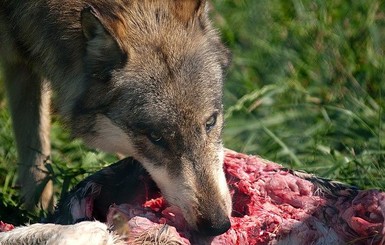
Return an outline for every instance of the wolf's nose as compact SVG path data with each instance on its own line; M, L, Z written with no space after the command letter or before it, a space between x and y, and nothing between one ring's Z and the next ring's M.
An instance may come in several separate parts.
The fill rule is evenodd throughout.
M231 226L230 219L227 217L224 218L218 222L219 221L214 222L208 219L200 219L197 224L199 232L204 235L209 236L216 236L224 233L228 230L229 230Z

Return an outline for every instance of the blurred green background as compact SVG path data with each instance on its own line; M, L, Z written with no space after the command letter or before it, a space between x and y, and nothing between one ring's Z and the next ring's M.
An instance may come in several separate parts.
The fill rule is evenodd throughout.
M304 170L320 176L345 182L363 188L376 188L385 189L385 119L384 115L385 77L385 1L379 0L214 0L212 17L224 40L233 53L233 63L228 72L225 90L226 124L224 132L225 147L250 154L255 154L294 169ZM58 196L87 175L115 161L116 157L85 148L79 140L71 140L68 132L62 128L55 117L52 132L52 145L51 170ZM36 220L38 215L21 211L18 206L18 191L14 188L17 163L9 115L3 91L0 91L0 217L14 223Z

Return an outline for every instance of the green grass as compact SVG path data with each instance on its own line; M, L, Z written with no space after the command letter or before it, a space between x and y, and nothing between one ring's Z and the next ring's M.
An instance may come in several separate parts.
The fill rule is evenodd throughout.
M226 43L233 53L233 63L229 71L225 89L226 125L224 132L225 146L238 151L262 156L291 168L307 171L323 177L339 180L363 188L376 188L385 189L385 118L384 113L385 97L385 3L381 0L337 0L333 1L313 0L215 0L212 16ZM55 119L52 131L52 170L58 196L88 174L116 160L114 156L86 149L79 140L71 141L67 133ZM18 191L14 189L17 161L9 116L3 94L0 92L0 188L1 198L0 217L13 218L11 211L18 208ZM37 219L35 214L19 211L16 222L33 221Z
M215 5L218 12L223 14L216 18L225 40L233 52L233 63L226 86L225 98L227 123L224 135L225 142L228 147L244 152L258 155L296 169L303 169L321 176L340 180L364 188L385 188L384 109L383 95L385 90L385 61L384 57L385 39L385 3L376 0L354 1L261 0L262 1L245 0L243 1L216 1Z

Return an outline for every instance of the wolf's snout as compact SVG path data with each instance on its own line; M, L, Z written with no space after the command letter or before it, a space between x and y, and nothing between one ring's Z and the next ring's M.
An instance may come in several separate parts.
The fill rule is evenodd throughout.
M202 234L208 236L216 236L225 233L226 231L230 229L231 225L229 217L225 214L221 214L220 218L216 217L215 220L210 218L202 218L198 219L197 223L198 231ZM217 212L214 210L212 210L213 214Z

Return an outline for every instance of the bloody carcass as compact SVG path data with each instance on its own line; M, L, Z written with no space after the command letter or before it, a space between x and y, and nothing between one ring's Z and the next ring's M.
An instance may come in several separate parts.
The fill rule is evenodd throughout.
M81 182L59 203L52 221L61 224L71 224L86 220L98 220L105 222L129 244L298 244L385 244L385 193L377 190L362 190L337 182L315 177L310 174L289 170L275 163L253 156L227 151L225 155L225 169L233 200L232 227L226 233L216 237L205 237L189 229L178 208L167 203L150 177L137 161L130 158L118 162L92 175Z

